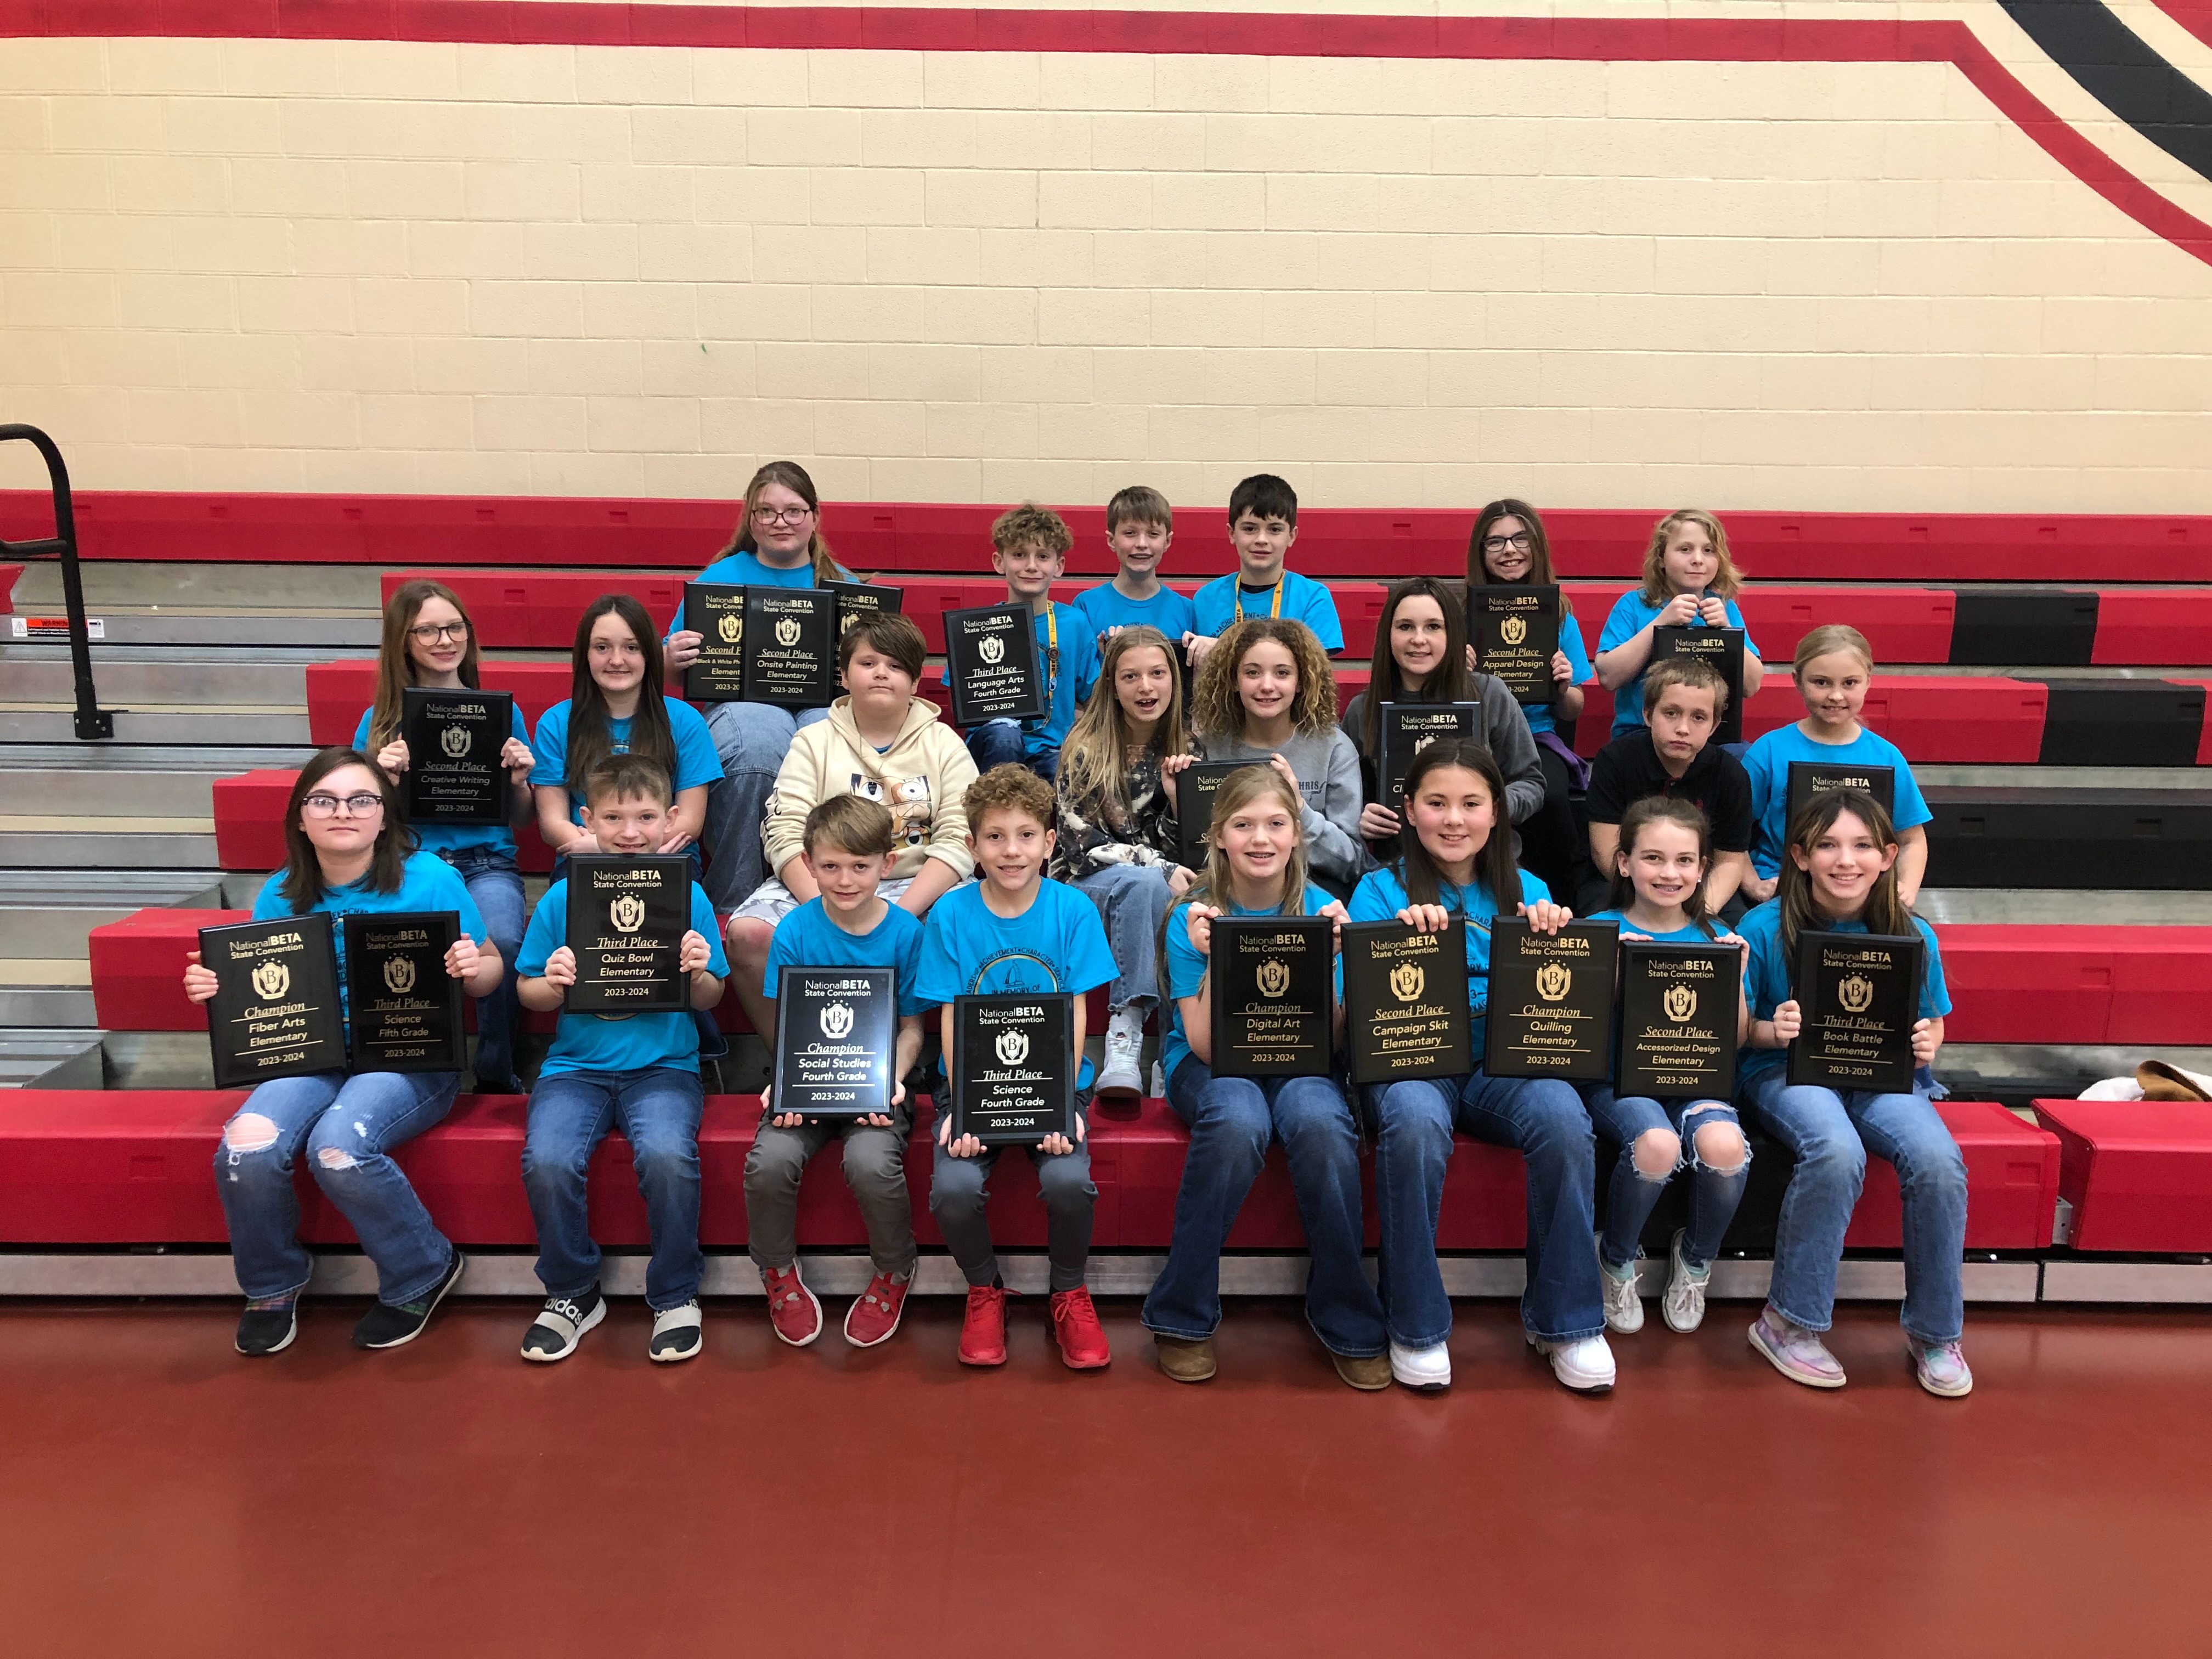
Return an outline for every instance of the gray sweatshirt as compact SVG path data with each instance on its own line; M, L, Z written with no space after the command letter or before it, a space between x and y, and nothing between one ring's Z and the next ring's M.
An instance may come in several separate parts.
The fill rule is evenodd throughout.
M1348 736L1338 728L1316 737L1296 733L1278 750L1255 747L1240 738L1209 738L1200 743L1206 761L1252 761L1264 763L1279 751L1297 777L1304 804L1300 821L1310 872L1346 884L1354 883L1370 864L1358 831L1362 799L1358 754Z
M1509 816L1515 824L1525 823L1545 803L1546 782L1536 746L1522 709L1510 690L1493 676L1478 672L1474 674L1475 696L1481 705L1485 743L1506 781ZM1363 732L1367 693L1364 691L1353 697L1342 716L1343 730L1349 735ZM1375 762L1369 757L1367 762L1370 774Z

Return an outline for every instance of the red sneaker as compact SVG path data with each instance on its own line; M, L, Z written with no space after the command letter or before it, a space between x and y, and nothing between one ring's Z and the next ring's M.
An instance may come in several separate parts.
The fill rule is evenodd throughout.
M1049 1301L1054 1334L1066 1364L1071 1369L1092 1369L1106 1367L1111 1358L1109 1345L1087 1288L1081 1288L1054 1293Z
M767 1294L773 1329L782 1341L794 1346L805 1346L813 1342L820 1334L823 1322L820 1303L804 1284L796 1261L790 1268L780 1271L761 1268L761 1277Z
M844 1322L844 1334L849 1344L857 1347L870 1347L888 1340L898 1327L904 1301L911 1286L911 1276L902 1281L879 1271L875 1273L862 1295L852 1305Z
M1001 1286L969 1286L958 1352L960 1363L975 1366L997 1366L1006 1362L1005 1304L1008 1292Z

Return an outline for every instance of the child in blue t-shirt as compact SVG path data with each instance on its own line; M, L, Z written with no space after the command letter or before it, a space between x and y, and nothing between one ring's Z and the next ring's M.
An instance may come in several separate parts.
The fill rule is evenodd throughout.
M1543 883L1516 866L1504 778L1486 747L1457 738L1433 742L1417 757L1405 781L1406 836L1398 860L1361 878L1349 908L1354 922L1397 920L1427 933L1441 932L1455 916L1464 922L1475 1071L1458 1079L1407 1079L1366 1087L1368 1109L1376 1121L1376 1196L1381 1221L1381 1267L1393 1375L1406 1386L1429 1392L1449 1387L1451 1310L1436 1256L1436 1225L1454 1128L1523 1152L1528 1184L1528 1287L1521 1305L1528 1341L1549 1358L1558 1381L1577 1392L1602 1392L1613 1386L1614 1365L1607 1345L1593 1234L1594 1195L1589 1151L1589 1120L1572 1085L1559 1079L1495 1079L1482 1071L1492 921L1520 915L1538 930L1554 933L1572 915L1551 901Z
M1614 694L1613 738L1620 738L1644 726L1641 680L1651 658L1653 626L1702 626L1746 629L1735 599L1741 580L1730 559L1724 530L1717 518L1699 509L1683 509L1658 521L1647 546L1639 586L1617 600L1601 631L1595 665L1597 678ZM1747 707L1762 683L1764 669L1748 631L1744 632L1741 696Z
M1054 844L1054 791L1030 770L1010 763L995 768L969 787L963 804L979 880L947 892L931 909L924 931L919 993L923 1003L942 1005L941 1039L947 1057L955 1052L954 1003L957 996L1018 992L1073 994L1073 1045L1079 1054L1085 1040L1085 993L1111 982L1117 972L1097 908L1084 893L1042 876ZM1093 1070L1086 1057L1077 1074L1075 1139L1051 1135L1029 1152L1048 1212L1052 1323L1065 1362L1075 1370L1103 1367L1111 1356L1085 1282L1096 1195L1085 1133ZM1005 1361L1004 1291L984 1210L985 1184L999 1152L969 1136L951 1140L950 1101L939 1102L929 1207L970 1287L958 1352L963 1364L994 1366Z
M1933 817L1906 759L1895 745L1865 727L1860 720L1873 670L1870 646L1860 631L1847 625L1832 624L1812 629L1801 639L1793 660L1793 678L1807 710L1806 719L1765 733L1752 744L1742 757L1751 784L1754 831L1751 851L1753 878L1741 884L1747 898L1761 902L1774 896L1786 839L1790 763L1889 769L1892 790L1891 818L1900 847L1896 872L1899 900L1909 908L1914 902L1925 873L1929 848L1925 825Z
M1048 509L1027 501L1001 514L992 526L994 569L1006 580L1008 604L1031 611L1047 708L1043 718L1020 721L1002 718L988 719L968 732L965 740L980 776L1003 764L1024 765L1049 784L1056 776L1060 744L1097 680L1100 660L1096 628L1084 611L1050 599L1051 586L1063 573L1073 536L1063 519Z
M234 1341L240 1353L262 1358L289 1346L296 1334L296 1300L312 1273L312 1259L299 1243L293 1164L304 1151L315 1182L349 1221L378 1272L379 1300L354 1331L356 1346L383 1349L412 1340L463 1272L463 1255L440 1231L389 1152L445 1118L459 1091L459 1072L333 1071L275 1079L258 1085L225 1126L214 1167L239 1282L248 1299ZM459 936L446 953L445 970L475 997L492 992L506 969L459 875L433 854L407 851L408 837L392 784L357 750L325 749L300 772L285 809L286 866L265 883L252 910L256 922L319 913L342 918L358 915L453 912ZM202 1005L216 996L219 976L192 951L183 981L187 998ZM350 1018L342 920L334 930L342 1018Z
M1173 541L1172 512L1162 493L1146 486L1128 486L1115 494L1106 509L1108 541L1118 565L1115 579L1084 592L1074 605L1089 620L1099 641L1127 627L1142 625L1155 628L1170 641L1180 643L1191 630L1194 614L1192 599L1162 585L1158 573Z
M894 970L897 1033L889 1066L892 1085L889 1112L833 1121L773 1114L774 1087L763 1096L761 1121L744 1172L749 1254L761 1274L773 1328L780 1339L797 1347L812 1343L823 1328L822 1310L798 1265L796 1230L799 1189L806 1164L833 1139L842 1139L844 1175L866 1224L874 1274L843 1322L846 1340L857 1347L873 1346L896 1330L918 1258L903 1159L913 1122L903 1080L920 1056L923 1034L919 984L922 925L909 911L884 899L877 890L894 861L895 827L890 810L877 800L843 793L813 806L805 820L802 857L819 895L788 912L775 924L763 972L763 997L774 1006L781 968L886 967ZM774 1020L761 1028L775 1040Z
M702 1322L696 1296L704 1266L698 1239L700 1188L697 1137L704 1103L699 1073L700 1032L692 1011L607 1015L564 1010L566 990L576 982L576 958L568 945L568 881L551 885L532 917L519 964L520 1003L534 1012L560 1012L556 1036L530 1097L521 1169L539 1244L537 1270L549 1297L522 1341L522 1357L538 1363L565 1359L606 1313L599 1283L600 1252L587 1227L586 1187L591 1155L612 1127L628 1139L647 1216L652 1250L646 1273L646 1298L655 1316L648 1357L661 1363L690 1359L702 1350ZM586 778L584 828L596 851L646 855L663 850L670 836L670 791L665 774L644 756L621 753L599 761ZM727 968L711 904L696 881L690 886L690 926L680 940L678 968L688 981L691 1011L710 1010L721 998Z
M1312 630L1328 654L1340 653L1344 644L1340 621L1333 596L1325 586L1285 568L1287 555L1297 537L1297 501L1292 487L1277 476L1262 474L1243 479L1231 493L1228 513L1230 538L1238 556L1239 569L1203 586L1194 598L1192 631L1184 642L1191 667L1199 667L1217 641L1240 617L1267 617L1298 621Z

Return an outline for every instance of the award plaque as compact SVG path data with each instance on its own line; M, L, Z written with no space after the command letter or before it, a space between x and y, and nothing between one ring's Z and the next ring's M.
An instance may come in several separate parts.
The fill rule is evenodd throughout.
M1480 704L1475 702L1448 703L1413 703L1384 702L1379 709L1381 756L1380 779L1382 805L1403 817L1404 781L1419 750L1440 738L1456 738L1482 742Z
M689 984L679 967L681 940L690 927L692 865L688 856L590 854L568 860L566 883L566 942L575 957L575 983L565 991L566 1011L611 1015L690 1011Z
M1074 1139L1075 1089L1081 1058L1073 1041L1073 995L1066 992L961 995L955 999L951 1139L972 1135L987 1146L1035 1145L1053 1133Z
M1476 649L1478 668L1498 678L1523 705L1549 705L1557 693L1551 661L1560 647L1560 592L1558 585L1513 585L1477 584L1468 588L1468 636Z
M1603 1080L1611 1071L1618 926L1613 923L1570 922L1553 936L1537 932L1523 920L1498 917L1492 924L1485 1071L1492 1077L1554 1077L1576 1080Z
M1025 606L1003 605L945 611L946 669L955 725L969 728L992 719L1028 720L1042 718L1045 712L1044 684L1034 631L1034 617Z
M684 696L694 702L732 702L743 699L743 650L746 587L738 585L693 581L684 584L683 627L701 635L698 658L684 671Z
M347 1063L344 1025L331 916L313 913L274 921L214 927L199 929L201 963L217 975L217 989L207 1009L215 1085L222 1089L249 1087L272 1079L343 1070Z
M459 1071L467 1065L461 983L446 971L445 954L459 937L459 915L447 911L415 914L355 914L343 921L345 980L348 990L350 1064L356 1071L425 1072Z
M1887 765L1850 766L1824 763L1791 761L1788 766L1784 837L1802 811L1819 795L1838 788L1855 789L1873 797L1887 814L1893 815L1894 769Z
M741 685L743 699L790 709L824 708L836 697L836 598L825 589L756 586L744 590Z
M404 687L401 732L409 749L410 766L402 781L403 804L410 824L497 824L507 822L512 805L508 781L500 757L513 730L512 695L507 692Z
M1332 1068L1334 987L1334 922L1327 917L1233 917L1224 915L1212 922L1209 972L1212 1050L1210 1069L1216 1077L1327 1076Z
M772 1110L776 1115L796 1113L812 1118L848 1118L889 1113L893 1086L891 1070L897 1022L894 970L889 968L786 967L778 971Z
M1718 672L1729 689L1729 701L1712 739L1723 743L1741 742L1743 732L1743 697L1744 630L1734 628L1656 626L1652 629L1651 662L1674 656L1701 657Z
M1406 1079L1462 1077L1474 1071L1464 921L1455 917L1441 933L1424 933L1397 921L1346 925L1342 931L1346 1035L1352 1082L1384 1084Z
M1620 1003L1614 1091L1622 1097L1730 1100L1735 1087L1738 1045L1737 1018L1741 984L1742 953L1736 945L1622 940L1620 952Z
M1175 779L1178 863L1197 873L1204 873L1209 847L1212 803L1224 781L1234 772L1262 763L1251 761L1222 762L1199 761L1182 771Z
M821 584L822 590L833 595L836 603L836 632L840 637L861 617L902 611L903 589L868 583L833 581Z
M1788 1083L1883 1093L1910 1093L1916 1068L1910 1042L1918 1017L1924 948L1919 938L1808 931L1799 935L1795 986L1802 1017L1801 1035L1789 1045Z

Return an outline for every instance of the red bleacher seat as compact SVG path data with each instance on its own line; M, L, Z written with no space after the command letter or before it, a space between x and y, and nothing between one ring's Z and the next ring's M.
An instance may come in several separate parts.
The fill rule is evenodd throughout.
M24 567L20 564L0 564L0 615L13 614L12 589L23 573Z
M1969 1189L1966 1248L2022 1252L2050 1245L2060 1178L2060 1146L2057 1138L1994 1103L1945 1101L1936 1107L1965 1154ZM1902 1207L1895 1170L1881 1158L1869 1158L1863 1190L1845 1236L1846 1247L1895 1249L1902 1247Z
M2085 1252L2212 1252L2212 1106L2197 1102L2039 1100L2033 1103L2043 1123L2056 1133L2061 1146L2060 1193L2074 1208L2072 1246Z
M205 1030L205 1012L185 998L182 981L189 953L198 949L200 927L246 922L250 911L146 908L112 922L94 927L88 934L88 954L96 1018L101 1027L113 1030Z
M1878 676L1865 701L1865 724L1894 743L1917 763L2033 763L2039 757L2048 692L2040 683L1993 677L1920 675ZM1746 708L1745 735L1747 740L1803 718L1805 710L1785 665L1770 665L1761 688ZM1601 686L1585 687L1585 705L1576 730L1577 751L1590 757L1609 739L1613 696Z
M348 659L309 665L304 672L311 740L319 745L350 744L362 717L374 699L376 664L374 659ZM556 661L491 659L482 664L483 689L512 692L526 728L532 730L545 711L569 696L572 681L570 663L565 659Z
M2110 1044L2190 1044L2212 1042L2212 928L2149 926L1950 924L1936 927L1954 1011L1946 1024L1948 1040L1979 1042Z

